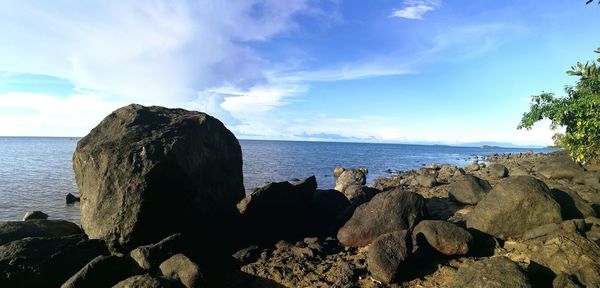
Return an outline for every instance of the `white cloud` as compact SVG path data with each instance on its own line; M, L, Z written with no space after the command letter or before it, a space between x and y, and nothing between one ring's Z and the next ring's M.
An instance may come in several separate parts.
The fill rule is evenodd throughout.
M122 105L121 103L109 100L95 95L77 94L63 98L33 93L8 93L0 95L0 135L23 136L83 136L103 118Z
M423 15L430 11L434 10L441 6L441 0L403 0L404 7L401 9L394 10L391 17L398 17L408 19L419 20L423 19Z

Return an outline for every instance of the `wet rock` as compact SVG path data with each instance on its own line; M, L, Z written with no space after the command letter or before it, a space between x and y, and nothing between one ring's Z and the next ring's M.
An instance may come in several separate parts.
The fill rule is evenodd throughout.
M411 230L426 214L425 202L423 197L415 193L396 188L390 191L380 193L374 196L371 201L360 205L354 212L352 216L337 233L337 238L344 246L353 247L358 247L365 246L373 241L379 236L390 232L404 230Z
M48 215L41 211L27 211L23 218L23 221L31 220L40 219L44 220L48 218Z
M369 246L367 259L369 271L375 279L385 283L390 283L396 279L403 265L406 265L406 261L412 250L412 244L410 234L405 230L401 230L381 235Z
M157 268L159 264L174 255L185 251L184 243L181 234L175 234L166 238L155 244L145 245L136 248L129 253L130 257L136 261L141 268L147 270Z
M88 262L99 255L106 255L108 251L103 241L99 240L89 240L83 235L73 235L64 237L46 238L39 237L16 240L0 246L0 287L58 287Z
M457 255L465 255L469 252L469 248L473 239L473 238L469 232L453 223L445 221L429 220L423 220L415 227L412 233L414 241L421 248L425 246L429 246L441 253L448 256Z
M487 172L493 177L498 178L503 178L508 176L508 170L505 166L501 164L493 163L494 164L490 164L487 168Z
M202 283L204 282L203 277L198 266L183 254L176 254L161 264L160 265L160 270L163 275L167 278L171 279L178 280L187 288L194 288L201 287Z
M160 277L154 277L148 274L141 275L136 275L128 278L120 282L113 286L113 288L181 288L185 287L180 282Z
M68 193L65 198L66 204L72 204L76 202L80 202L80 197L76 197L76 196L70 193Z
M438 182L437 181L436 177L431 175L417 175L415 178L417 184L423 187L431 188L437 185Z
M336 183L335 190L342 192L344 192L347 187L353 185L366 185L366 174L364 170L358 169L347 169L337 178Z
M185 232L207 231L230 225L229 219L236 213L235 204L245 196L242 178L242 158L240 145L234 135L218 120L204 113L155 106L149 107L133 104L118 109L109 115L86 136L79 141L73 156L73 167L81 198L81 225L90 238L104 239L115 250L127 251L138 246L156 242L174 233Z
M509 239L519 239L526 231L541 225L552 223L559 223L562 221L559 204L554 201L551 196L548 187L542 182L530 176L517 176L507 178L499 182L488 194L482 201L480 201L467 218L467 227L476 229L504 240Z
M75 223L63 220L39 220L0 222L0 245L15 240L22 239L28 237L58 237L79 234L83 232Z
M489 182L472 175L468 174L463 176L460 180L450 184L449 193L450 197L460 203L473 205L476 204L484 198L491 189Z
M97 288L110 287L116 284L120 281L129 277L137 273L141 270L131 258L109 255L107 256L98 256L88 263L62 285L61 288Z
M531 286L527 277L523 270L515 263L504 256L498 257L488 258L470 263L463 264L458 270L455 280L451 283L450 287L457 288L467 287L476 288L488 288L492 287L501 288L505 287L520 288L529 288Z

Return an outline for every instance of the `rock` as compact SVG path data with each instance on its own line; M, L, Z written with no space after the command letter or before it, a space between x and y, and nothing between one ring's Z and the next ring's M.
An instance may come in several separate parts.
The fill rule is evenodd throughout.
M449 193L450 197L460 203L474 205L483 199L491 189L489 182L481 179L473 175L467 174L460 180L450 184Z
M116 284L120 281L138 273L140 270L135 261L130 258L111 255L106 256L98 256L88 263L62 285L61 288L97 288L110 287Z
M546 178L551 179L572 179L576 176L580 174L584 171L581 167L570 159L566 153L561 153L551 159L551 161L546 163L540 163L537 167L537 172Z
M584 185L588 186L595 189L600 190L600 173L596 172L583 172L578 174L573 178L573 182Z
M240 250L236 252L232 255L232 258L239 264L243 266L244 265L255 262L260 257L260 253L262 252L257 245L253 245L246 248Z
M437 180L435 176L429 175L418 175L415 177L417 184L423 187L431 188L437 185Z
M345 168L338 166L334 168L334 172L333 173L334 177L336 177L336 178L340 176L345 170Z
M564 220L573 219L580 219L588 217L595 217L596 215L594 209L575 192L571 191L568 189L561 190L559 189L551 189L550 191L553 198L560 205L561 211L561 215Z
M515 263L503 256L498 257L488 258L470 263L466 263L459 267L454 280L449 287L463 288L461 287L480 288L502 288L506 287L517 288L529 288L531 286L527 277L523 270Z
M347 187L351 185L366 185L366 175L363 170L357 169L347 169L337 178L336 183L335 190L342 192L344 192Z
M527 176L529 175L529 171L526 167L519 165L509 169L509 174L512 176Z
M478 162L475 161L468 165L467 170L472 172L477 171L479 171L481 168Z
M148 274L143 274L130 277L118 283L111 287L116 288L178 288L185 287L179 282L173 280L167 279L160 277L154 277Z
M135 260L138 265L143 269L148 270L153 269L158 267L158 265L170 257L178 253L184 252L184 243L181 234L175 234L166 238L155 244L145 245L136 248L129 253L130 257Z
M352 216L337 233L337 238L344 246L353 247L359 247L368 245L380 235L395 231L406 230L411 230L426 214L425 202L422 196L412 192L404 191L399 188L396 188L390 191L380 193L374 196L372 200L359 206L354 212Z
M108 116L86 136L79 141L73 156L73 167L81 198L81 224L89 238L104 239L115 250L129 251L137 246L156 242L174 233L208 231L230 225L229 219L235 214L235 204L245 196L242 178L242 157L239 143L233 134L218 120L204 113L155 106L149 107L133 104L116 110Z
M67 204L72 204L76 202L78 202L80 201L80 197L77 197L70 193L68 193L65 198L66 198L65 200Z
M59 287L82 267L91 260L99 255L106 255L108 251L103 241L99 240L87 240L84 235L73 235L64 237L48 238L36 237L12 241L0 246L0 287Z
M307 223L306 218L306 213L312 198L314 197L317 185L315 177L312 176L294 185L287 182L275 182L257 189L237 204L238 210L241 215L244 228L247 229L246 235L251 235L248 240L252 243L265 243L272 242L283 239L301 239L305 237L307 226L312 223ZM343 195L337 195L343 197Z
M552 199L548 187L542 182L530 176L516 176L501 180L473 210L467 217L467 227L476 229L494 236L503 240L520 238L526 231L541 225L561 222L560 205Z
M583 284L587 287L597 287L600 282L600 247L593 242L582 236L577 232L558 229L548 235L524 241L528 248L526 252L530 257L532 262L538 263L552 270L555 274L564 273L576 276L579 283Z
M390 283L398 277L397 273L400 272L402 266L407 264L405 262L412 250L412 244L409 233L405 230L401 230L381 235L369 246L368 251L367 266L369 271L375 279L385 283Z
M160 265L160 270L163 275L167 278L178 280L187 288L192 288L201 287L204 280L198 266L183 254L176 254L161 264Z
M41 211L27 211L23 218L23 221L31 220L40 219L44 220L48 218L48 215L44 213Z
M494 164L490 164L487 168L487 172L493 177L499 178L503 178L508 176L508 170L505 166L501 164L493 163Z
M359 205L363 203L367 202L379 191L376 189L361 185L350 185L344 190L344 194L353 205Z
M422 220L414 229L412 233L414 241L421 248L427 244L442 254L450 256L455 255L466 255L469 251L469 247L473 239L470 233L466 230L450 222L433 220Z
M63 220L37 220L20 221L12 221L0 223L0 246L11 241L21 239L28 237L58 237L79 234L83 232L77 225L71 222Z
M552 284L553 288L583 288L583 287L576 283L576 277L569 275L565 273L558 273L556 277L553 281Z
M302 221L304 222L302 226L306 226L306 230L303 236L317 236L322 237L335 236L340 227L348 220L356 204L352 205L350 201L341 193L339 191L332 189L327 190L316 190L308 205L307 212L306 210Z

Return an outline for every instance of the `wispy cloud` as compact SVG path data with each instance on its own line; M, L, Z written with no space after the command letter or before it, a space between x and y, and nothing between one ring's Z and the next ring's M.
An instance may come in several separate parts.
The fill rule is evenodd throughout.
M441 6L441 0L405 0L403 3L404 7L400 9L394 10L391 17L398 17L408 19L419 20L423 19L423 15L427 13L436 9Z

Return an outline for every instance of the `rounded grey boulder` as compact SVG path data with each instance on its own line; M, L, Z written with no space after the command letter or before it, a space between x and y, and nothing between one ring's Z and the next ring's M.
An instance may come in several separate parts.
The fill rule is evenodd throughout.
M241 148L235 136L218 120L204 113L154 106L148 107L132 104L116 110L108 116L86 136L79 141L73 157L73 166L81 200L81 224L88 237L106 240L113 250L129 250L143 244L154 243L172 234L179 232L201 233L215 227L224 227L230 224L226 219L236 213L235 204L244 197Z
M484 198L491 189L489 182L472 175L468 174L461 177L463 178L459 180L450 185L449 193L450 197L459 202L465 204L475 205Z
M515 177L509 177L499 182L488 194L484 199L479 202L468 217L467 222L467 227L476 229L504 240L511 239L518 239L527 231L538 226L551 223L558 223L562 222L560 205L552 198L551 193L545 183L530 176L517 176Z

